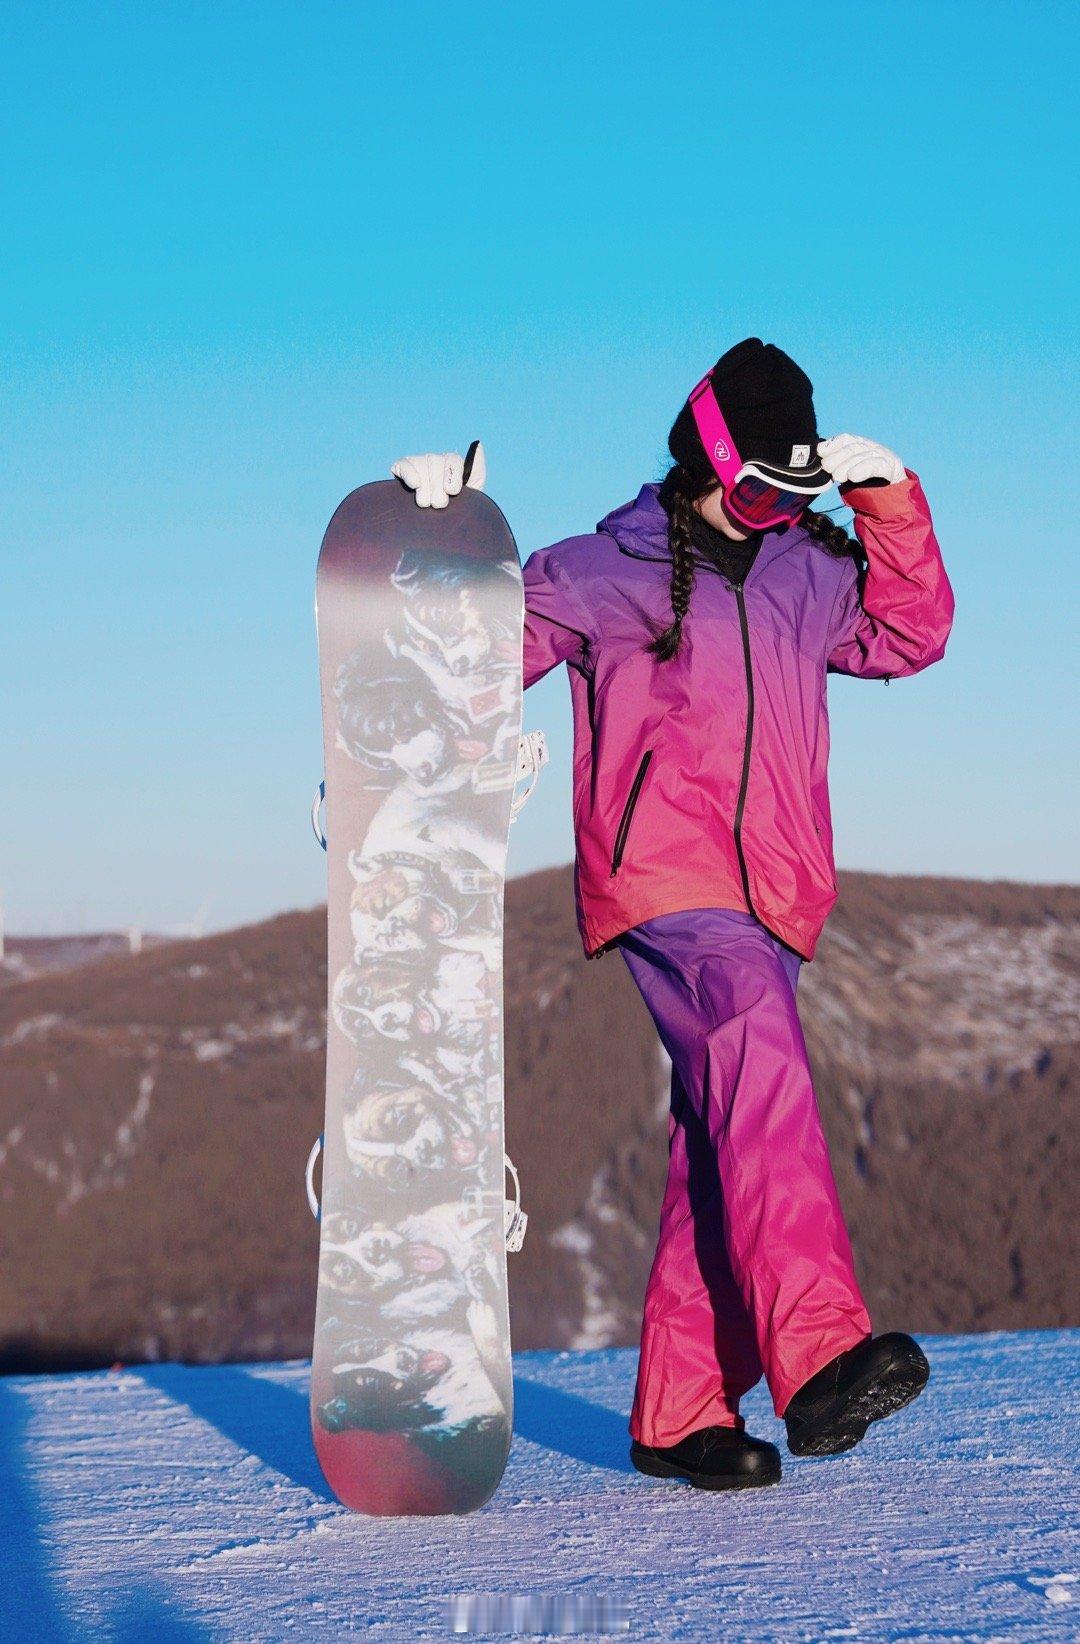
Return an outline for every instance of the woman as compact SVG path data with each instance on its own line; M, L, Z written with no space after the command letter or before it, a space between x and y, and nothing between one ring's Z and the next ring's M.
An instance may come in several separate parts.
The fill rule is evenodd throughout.
M714 1489L773 1483L781 1476L778 1449L745 1433L738 1401L764 1374L793 1454L833 1454L857 1444L870 1423L908 1404L930 1372L918 1344L902 1333L872 1337L823 1136L795 1000L796 983L836 899L827 780L827 671L883 680L917 672L943 656L954 604L919 479L883 446L847 434L819 441L810 380L786 353L753 337L728 350L691 393L668 435L673 468L596 528L533 554L526 566L525 685L565 662L570 673L575 723L574 800L577 912L587 955L620 949L673 1062L669 1171L658 1244L645 1301L641 1356L631 1426L633 1463L642 1471ZM429 505L441 506L463 483L460 457L405 458L393 471ZM854 513L858 542L808 504L835 482Z

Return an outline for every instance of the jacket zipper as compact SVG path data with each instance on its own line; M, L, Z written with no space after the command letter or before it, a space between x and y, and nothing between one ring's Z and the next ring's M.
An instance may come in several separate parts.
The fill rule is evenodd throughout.
M614 842L611 864L611 876L617 874L622 861L631 822L643 782L652 758L652 750L647 750L642 756L621 816Z
M748 786L755 709L754 686L751 651L743 583L731 584L736 597L741 631L747 695L747 715L741 778L734 821L734 839L748 911L757 917L752 900L747 865L743 850L741 833Z

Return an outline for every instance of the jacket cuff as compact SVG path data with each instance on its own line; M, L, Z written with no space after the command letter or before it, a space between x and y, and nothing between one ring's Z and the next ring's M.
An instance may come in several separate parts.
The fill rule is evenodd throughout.
M886 485L844 485L839 488L842 500L858 514L882 520L904 517L917 510L916 493L921 497L921 484L917 473L905 468L905 479Z

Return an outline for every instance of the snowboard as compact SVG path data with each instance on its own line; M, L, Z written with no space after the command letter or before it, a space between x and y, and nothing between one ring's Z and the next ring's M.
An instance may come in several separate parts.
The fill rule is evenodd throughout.
M487 496L466 487L444 510L421 509L406 486L392 480L363 485L341 503L327 529L318 560L316 610L324 736L328 912L327 1070L318 1288L311 1382L311 1419L317 1457L330 1488L347 1507L377 1515L462 1513L483 1505L502 1477L511 1438L512 1390L504 1221L503 1056L503 906L506 857L521 728L523 589L516 544L501 511Z

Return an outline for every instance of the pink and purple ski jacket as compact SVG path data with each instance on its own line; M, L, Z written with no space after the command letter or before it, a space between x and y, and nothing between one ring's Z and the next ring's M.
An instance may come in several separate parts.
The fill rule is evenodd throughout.
M579 923L587 955L594 955L624 932L660 915L706 907L748 910L787 945L809 960L837 894L827 780L829 735L825 680L829 671L879 679L914 674L942 657L952 622L953 600L920 481L911 473L894 485L845 489L869 566L860 592L853 560L833 557L798 527L766 533L742 588L733 588L702 555L678 656L661 662L646 647L671 619L668 521L653 484L606 517L592 534L572 537L533 554L526 564L525 683L528 687L561 661L569 666L574 716L575 885Z

